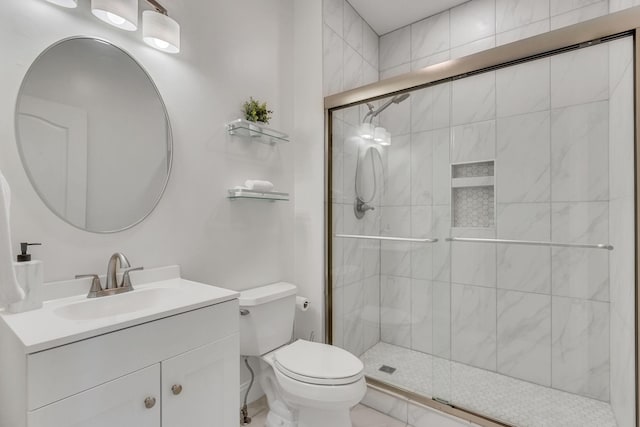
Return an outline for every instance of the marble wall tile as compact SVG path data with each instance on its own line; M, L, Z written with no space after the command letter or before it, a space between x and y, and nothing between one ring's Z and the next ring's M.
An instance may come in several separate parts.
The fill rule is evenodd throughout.
M432 269L433 245L428 243L415 243L411 245L411 277L417 279L431 279L433 274ZM411 237L418 238L431 238L435 237L432 231L432 206L411 206Z
M550 19L543 19L543 20L519 27L512 30L496 34L496 46L500 46L506 44L544 33L548 32L550 28Z
M608 251L594 249L568 248L552 248L552 289L554 295L558 295L605 301L609 301L609 255ZM552 240L560 242L601 243L609 243L609 223L608 204L604 202L592 202L588 203L552 203Z
M551 296L545 295L499 290L497 306L497 364L498 372L546 386L551 386Z
M403 242L381 242L381 273L387 275L410 277L411 271L411 244ZM404 207L381 207L381 234L387 236L406 237L410 236L411 228L411 208L408 206Z
M343 283L346 285L362 280L363 276L363 244L360 240L354 239L343 239ZM343 205L344 232L348 234L363 234L363 223L355 218L353 213L353 209L351 205Z
M393 137L392 145L384 148L387 159L384 177L384 182L382 203L386 206L406 206L411 204L411 170L410 166L412 157L411 152L411 138L409 134Z
M586 201L609 200L609 163L608 159L609 151L609 114L608 101L602 101L554 110L551 115L551 189L553 201Z
M433 205L433 132L422 132L420 133L415 133L411 135L411 157L410 161L411 183L411 205Z
M415 60L411 62L411 71L413 71L433 65L448 61L450 58L450 52L451 51L447 50L442 52L429 56Z
M446 414L430 408L415 404L410 402L408 409L408 422L410 426L415 427L468 427L472 425L468 422L463 420Z
M451 151L451 163L457 163L475 162L483 160L493 160L496 156L496 120L490 120L488 121L462 125L452 128Z
M640 5L640 0L611 0L609 1L610 5L610 13L616 12L621 10L635 6Z
M332 290L332 344L342 348L344 348L344 295L343 288L336 288Z
M380 275L368 278L364 280L363 297L363 307L362 311L364 350L365 352L380 341Z
M324 24L331 28L341 39L343 36L343 20L344 16L343 5L343 0L323 0L323 18Z
M619 426L632 426L635 422L635 405L636 407L634 378L635 370L635 340L634 327L633 323L629 324L616 313L612 311L611 316L611 352L610 356L611 360L611 388L610 395L611 405L617 420Z
M499 244L497 248L497 287L504 289L511 289L525 292L550 293L551 277L551 250L547 247L526 246L509 244ZM526 203L524 204L498 204L497 236L501 239L550 241L551 206L547 203Z
M362 86L363 82L363 60L361 55L349 45L345 43L344 48L344 53L343 86L343 90L350 90Z
M451 212L449 206L446 205L442 206L433 206L433 235L440 236L438 242L432 244L433 256L433 279L445 282L450 282L451 266L451 243L445 241L444 238L450 236L451 232Z
M492 36L471 42L467 44L452 48L450 54L451 59L459 58L490 49L496 46L496 37L492 35Z
M560 15L552 16L550 20L550 29L553 30L571 25L599 17L607 14L609 10L608 0L601 0L595 3Z
M451 281L455 283L487 287L496 287L496 245L492 243L480 243L456 242L451 245Z
M368 85L377 82L379 79L379 74L378 70L367 62L363 60L363 70L362 85Z
M407 411L408 401L400 396L394 396L369 387L361 403L380 412L390 416L405 423L407 422Z
M362 313L360 310L359 312L345 313L344 318L344 339L343 348L358 357L362 355L364 351L364 325L362 321Z
M352 203L355 198L355 175L358 158L363 142L361 138L357 134L357 129L356 127L345 122L344 128L343 151L344 155L343 160L343 203ZM344 117L349 117L349 113L345 112Z
M433 289L431 281L426 280L412 279L411 284L412 291L411 298L411 349L427 353L432 353L433 331Z
M411 25L411 60L413 61L422 58L427 57L440 52L446 51L450 49L450 32L449 34L450 20L449 11L444 12L427 18Z
M497 219L497 235L499 239L548 241L551 237L551 207L549 203L514 203L512 204L498 204Z
M561 14L593 4L597 3L601 0L550 0L550 12L552 16Z
M391 148L393 148L395 141L395 136L406 135L411 132L411 104L408 98L399 104L393 104L381 113L379 117L381 125L385 127L391 134L392 138L392 143Z
M493 119L496 117L496 97L495 72L487 72L479 75L454 81L452 85L452 125L458 125L465 124Z
M609 97L608 82L608 61L602 59L608 57L608 43L598 45L551 57L550 65L551 69L551 105L552 109L568 106L605 100Z
M552 306L552 387L605 401L609 401L609 304L600 302L558 297L553 297Z
M633 50L633 40L628 38L611 42L610 51L610 74L609 131L609 164L616 167L609 167L609 181L610 199L625 198L633 196L634 192L633 156L629 154L633 152L634 136L634 116L633 97L629 95L633 93L633 63L631 58Z
M332 238L332 287L342 287L344 283L344 239L340 238ZM343 206L339 204L332 204L332 233L342 233L343 229Z
M450 111L451 83L443 83L412 92L410 105L411 129L413 133L449 127L450 121Z
M381 341L387 343L409 348L411 344L411 279L406 277L381 276L381 300L380 304L381 334Z
M432 350L434 355L447 359L451 358L451 285L447 282L432 281L433 295L433 312L432 316L433 326L433 335Z
M550 115L548 111L498 119L498 126L496 172L496 179L497 185L496 196L499 203L527 202L542 202L550 200Z
M380 37L379 54L379 66L381 71L383 71L411 61L411 31L410 26L406 26Z
M332 152L332 202L337 203L342 203L344 200L343 194L344 178L344 155L343 151L344 141L343 131L344 123L338 119L333 119L332 138L333 143Z
M379 37L368 24L369 23L363 22L363 56L366 61L375 68L378 69L379 59Z
M498 33L503 32L527 25L550 17L550 11L549 0L496 0L496 30Z
M451 30L451 46L454 47L460 46L495 34L495 0L475 0L463 4L450 10Z
M451 178L450 155L450 132L448 128L436 131L431 134L433 138L433 201L434 205L449 205L451 196Z
M391 68L386 70L380 70L380 80L383 80L397 76L405 74L411 71L411 63L406 63Z
M547 247L526 246L522 245L499 244L497 248L497 287L503 289L509 289L527 292L546 294L550 294L551 290L551 249Z
M609 301L609 256L608 251L602 250L574 248L552 248L552 291L554 295L605 301Z
M563 203L558 202L552 204L552 239L555 241L573 243L608 243L608 203L604 202L585 202Z
M344 292L343 296L344 300L344 305L343 309L345 314L349 314L362 311L364 304L364 281L358 281L357 282L344 286Z
M345 42L361 55L363 55L363 25L365 25L363 20L351 5L346 1L344 1L344 16L343 33Z
M456 361L492 371L496 370L496 289L473 286L452 284L451 294L452 318L452 359Z
M497 117L503 117L546 110L550 109L550 58L544 58L538 60L501 69L496 72L497 102Z
M344 44L340 36L325 24L323 35L323 72L324 92L325 96L343 91L343 56Z

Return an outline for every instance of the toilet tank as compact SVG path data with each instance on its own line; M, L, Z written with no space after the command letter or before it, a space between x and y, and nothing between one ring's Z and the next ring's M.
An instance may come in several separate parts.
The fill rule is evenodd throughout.
M259 356L269 352L290 342L292 336L295 312L296 296L296 286L284 281L240 292L239 303L241 311L240 320L240 354L247 356Z

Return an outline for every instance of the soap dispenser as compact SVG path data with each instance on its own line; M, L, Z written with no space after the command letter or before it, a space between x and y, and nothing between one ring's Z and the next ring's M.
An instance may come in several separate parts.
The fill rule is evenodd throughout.
M32 261L32 256L28 252L29 246L42 245L39 243L27 243L25 242L20 244L21 248L21 253L17 255L17 262L13 263L17 281L24 291L25 297L23 300L9 305L8 310L11 313L18 313L38 309L42 307L43 301L41 293L43 282L43 267L42 262L38 260Z

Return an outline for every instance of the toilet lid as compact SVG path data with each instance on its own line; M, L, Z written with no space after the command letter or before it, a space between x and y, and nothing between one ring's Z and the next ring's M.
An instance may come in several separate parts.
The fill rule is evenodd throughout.
M299 340L275 352L275 366L282 373L293 379L313 384L327 384L332 385L349 384L357 381L362 378L364 366L360 360L349 352L334 346L302 340Z

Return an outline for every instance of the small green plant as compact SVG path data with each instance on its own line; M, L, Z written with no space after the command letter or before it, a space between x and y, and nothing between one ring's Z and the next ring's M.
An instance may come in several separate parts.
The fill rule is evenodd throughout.
M245 115L245 120L253 122L260 122L268 124L272 116L273 111L269 110L266 102L261 102L256 100L252 97L243 104L243 111Z

